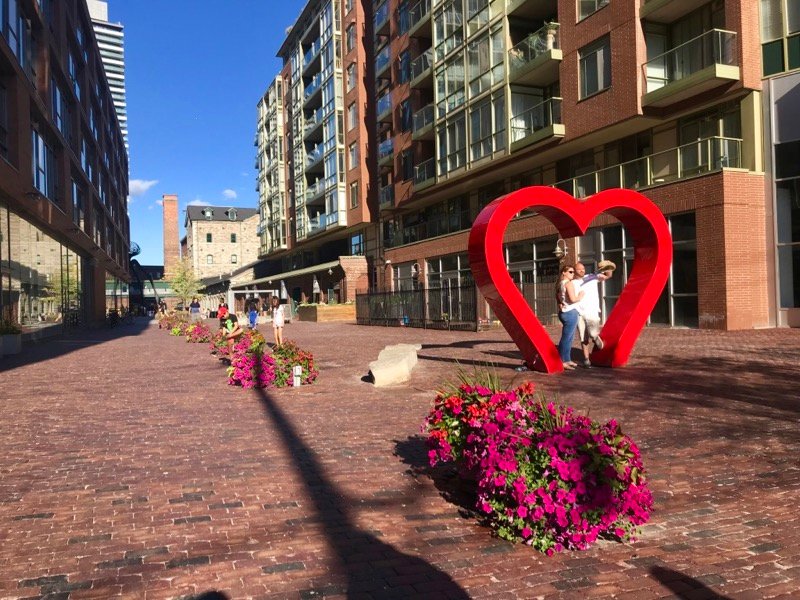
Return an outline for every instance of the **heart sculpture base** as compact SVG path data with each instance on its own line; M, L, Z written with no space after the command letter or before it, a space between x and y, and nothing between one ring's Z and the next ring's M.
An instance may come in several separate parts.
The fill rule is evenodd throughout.
M503 249L504 234L511 220L524 209L533 209L554 224L563 239L584 235L595 217L602 213L610 214L622 223L634 248L633 265L624 288L600 334L604 342L603 350L592 352L591 362L598 366L619 367L625 365L640 333L659 298L668 279L672 257L672 243L667 222L659 208L643 195L631 190L621 189L606 190L581 201L558 189L544 186L534 186L521 189L495 200L483 209L472 226L469 239L469 259L475 282L498 318L519 348L526 363L530 368L549 373L563 372L563 366L555 345L512 279L507 269Z

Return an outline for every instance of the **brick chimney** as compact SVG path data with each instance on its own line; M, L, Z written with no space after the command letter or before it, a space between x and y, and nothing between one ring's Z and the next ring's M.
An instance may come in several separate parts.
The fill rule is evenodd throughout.
M165 279L170 279L176 266L180 259L180 251L178 211L178 196L173 194L162 194L163 224L164 266Z

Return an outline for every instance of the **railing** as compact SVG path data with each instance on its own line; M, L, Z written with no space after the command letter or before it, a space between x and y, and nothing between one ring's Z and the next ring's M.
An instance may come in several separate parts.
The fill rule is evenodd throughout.
M310 201L314 199L324 192L327 188L326 182L322 179L317 179L314 184L306 189L306 201Z
M390 46L386 45L376 56L375 61L375 71L376 75L380 74L390 63Z
M379 205L382 207L393 204L394 198L394 188L391 184L381 188L379 192Z
M321 83L321 73L317 73L309 84L309 85L305 87L304 100L308 100L320 87Z
M474 284L457 287L446 285L439 288L422 288L389 292L373 292L356 295L356 316L358 325L400 326L471 331L477 331L477 290Z
M374 27L375 31L379 31L389 18L390 14L389 9L389 1L387 0L378 8L377 7L374 17Z
M321 48L321 39L317 39L312 45L308 52L304 55L303 68L305 69L316 57L318 55Z
M647 84L647 92L651 92L674 82L678 81L715 64L720 64L734 66L738 65L738 57L735 32L714 29L706 32L646 62L642 67Z
M511 117L511 143L521 140L537 131L554 124L561 122L561 103L562 99L557 97L548 99L521 113Z
M559 48L558 24L546 25L528 36L521 42L512 47L508 52L509 58L509 65L512 72L523 67L532 61L538 56L550 50Z
M382 160L384 158L393 154L394 149L393 144L393 138L389 138L381 142L378 147L378 160Z
M319 144L314 147L312 151L308 153L306 159L306 163L307 167L312 165L318 162L322 158L323 154L323 148L322 144Z
M434 120L434 104L430 104L413 114L413 132L415 133L433 124Z
M411 8L409 13L410 17L410 24L411 28L430 15L431 0L421 0L416 5Z
M304 134L306 134L320 125L322 124L323 118L324 107L320 107L315 111L311 117L307 118L304 127Z
M376 113L379 119L392 110L392 102L390 92L387 91L382 97L378 99L376 109Z
M431 158L414 167L414 184L419 185L431 180L435 177L435 158Z
M412 81L426 72L430 70L433 62L433 49L429 49L417 57L412 61L410 66L411 78Z
M637 189L674 182L683 179L720 170L726 167L741 168L741 148L742 140L737 138L709 137L664 151L556 183L554 186L567 192L578 198L586 197L606 189L620 187L630 189Z

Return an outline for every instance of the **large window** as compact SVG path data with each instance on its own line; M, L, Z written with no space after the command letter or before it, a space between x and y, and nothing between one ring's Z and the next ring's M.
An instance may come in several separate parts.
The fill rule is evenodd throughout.
M32 160L33 182L34 187L42 194L52 201L57 200L57 177L58 171L54 152L52 148L36 130L32 130Z
M8 160L9 156L8 139L8 124L9 120L8 101L8 94L7 89L4 84L0 81L0 156Z
M800 140L775 145L776 169L776 195L778 262L780 285L780 307L785 308L800 308Z
M760 28L762 47L762 55L763 75L767 76L800 68L800 4L795 0L760 0Z
M352 64L348 65L346 70L347 92L355 88L357 79L357 69L355 63L350 63Z
M347 115L347 119L348 131L356 127L358 119L357 106L355 102L348 105Z
M355 48L356 40L356 33L355 24L350 24L346 30L346 52L350 52Z
M611 65L610 38L607 36L579 50L580 78L580 86L581 98L588 97L610 87L611 83Z
M579 15L579 19L585 18L608 4L610 0L579 0L578 3Z
M84 229L84 193L82 188L73 178L72 183L73 218L73 221L80 229Z
M350 208L356 208L359 203L359 188L358 181L350 183L349 190L349 204Z
M71 136L70 125L71 118L68 101L66 96L54 78L51 78L51 98L53 119L57 127L62 134L65 140L69 141Z

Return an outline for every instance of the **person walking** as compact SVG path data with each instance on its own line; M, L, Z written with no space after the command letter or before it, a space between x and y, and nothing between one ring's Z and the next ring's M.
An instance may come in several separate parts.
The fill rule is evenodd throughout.
M285 322L284 307L281 305L280 300L277 296L273 296L271 300L271 305L272 321L275 343L277 347L281 346L283 342L283 329Z
M571 360L571 348L579 318L578 305L583 295L576 293L572 280L575 276L575 268L571 265L564 265L561 270L556 289L556 297L559 311L558 317L562 325L562 332L558 347L560 357L565 370L574 370L578 364Z
M201 306L197 298L193 297L191 302L189 306L190 318L191 321L194 322L201 320L202 316L200 310L201 310Z
M248 314L249 323L249 327L252 331L256 329L258 316L257 303L255 302L251 302Z
M575 278L572 283L575 288L582 296L578 308L579 315L578 332L583 354L583 365L586 369L591 367L590 354L590 344L594 343L594 349L602 350L605 344L599 334L601 326L600 317L600 308L599 283L612 277L616 266L612 261L604 260L597 264L597 273L586 275L585 265L579 262L575 266Z

